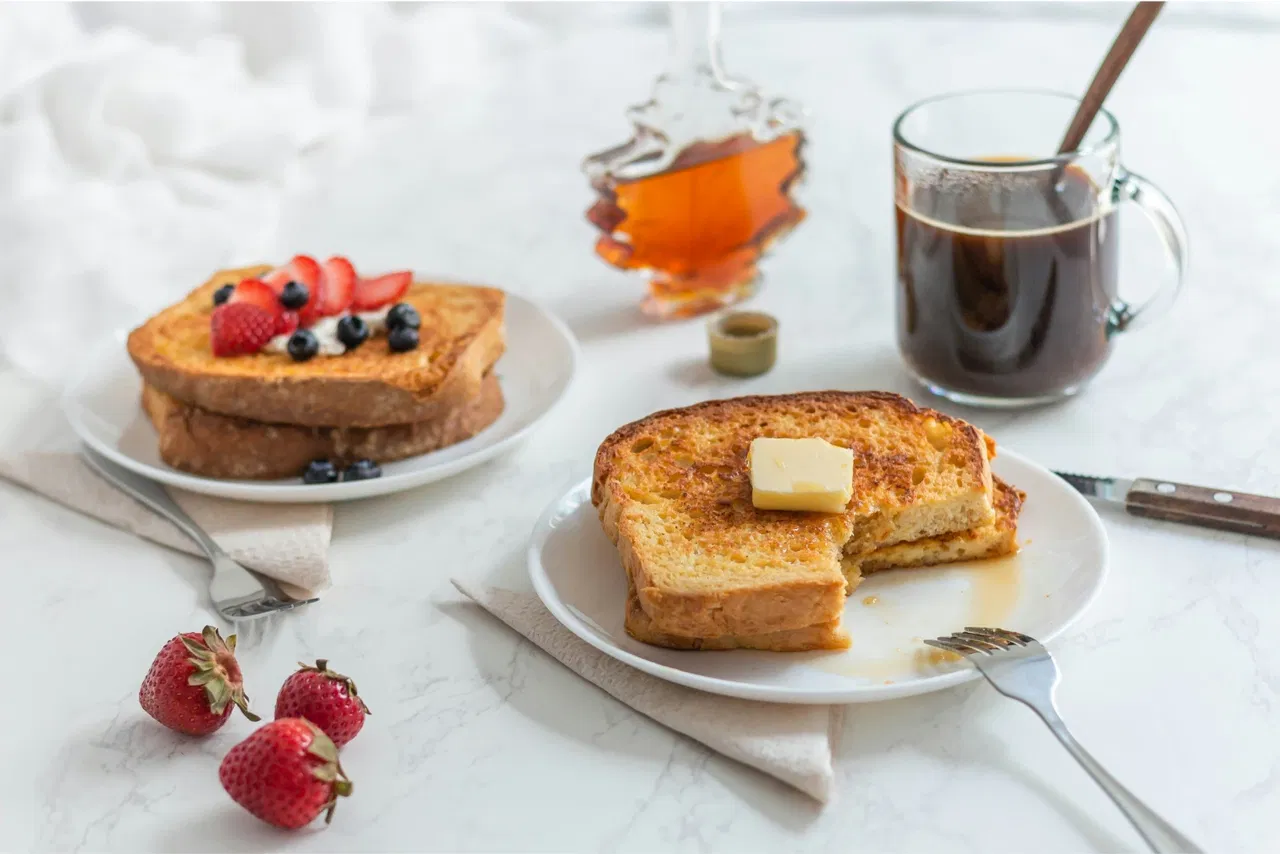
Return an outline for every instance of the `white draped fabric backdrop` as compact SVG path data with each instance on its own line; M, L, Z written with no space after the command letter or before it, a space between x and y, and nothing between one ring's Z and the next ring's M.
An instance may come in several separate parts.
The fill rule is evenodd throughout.
M169 301L220 265L261 260L288 188L305 181L323 156L338 156L372 116L430 107L433 92L485 86L510 54L535 49L558 29L625 20L662 27L665 13L660 4L422 3L9 3L0 5L0 301L0 368L6 364L54 383L63 379L95 337ZM1185 4L1165 16L1209 16L1217 25L1274 27L1280 13L1259 4ZM760 4L734 4L728 15L874 15L885 11L881 4ZM1116 16L1115 5L970 4L962 15ZM910 13L935 14L933 4L910 4Z

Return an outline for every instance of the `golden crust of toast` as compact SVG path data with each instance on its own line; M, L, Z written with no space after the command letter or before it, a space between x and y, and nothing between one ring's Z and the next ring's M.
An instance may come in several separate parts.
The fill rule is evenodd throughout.
M738 636L728 635L715 638L692 638L665 633L655 627L653 620L643 611L632 587L628 592L624 625L626 632L638 641L652 645L683 650L720 650L745 649L786 652L847 649L852 643L840 620L803 628L755 635Z
M1017 522L1026 493L993 476L995 517L991 523L964 531L951 533L906 543L899 543L881 547L859 559L854 558L858 571L863 575L890 569L931 566L959 561L1000 557L1017 553Z
M843 610L846 582L840 566L844 551L865 552L881 543L917 539L985 525L993 519L991 475L984 436L975 427L889 393L829 391L713 401L658 413L618 429L602 443L596 455L592 495L606 533L617 546L640 605L659 632L693 638L758 635L838 621ZM820 437L854 451L854 498L843 515L755 510L745 459L751 440L756 437Z
M994 519L989 524L965 531L880 547L845 567L849 589L855 589L863 575L888 569L927 566L965 560L999 557L1017 552L1016 525L1026 494L993 475ZM727 635L714 638L694 638L661 632L641 606L634 587L629 580L624 626L629 635L646 644L684 650L720 650L747 649L783 652L849 648L850 638L840 621L757 635ZM984 437L989 458L995 455L995 443Z
M402 300L415 306L422 318L419 348L405 353L390 352L385 336L376 336L351 353L296 362L286 354L263 352L231 357L214 357L209 346L209 325L213 292L220 286L269 271L267 265L219 272L180 302L161 312L130 333L127 350L146 383L178 400L212 412L266 422L328 427L370 427L418 422L438 417L478 395L482 377L504 351L504 293L498 289L472 286L415 283Z
M973 530L883 547L872 552L860 560L848 559L844 568L850 592L857 587L865 574L891 569L928 566L966 560L1000 557L1017 552L1016 525L1025 493L993 476L996 516L992 523ZM847 648L850 643L848 633L839 622L761 635L740 637L732 635L709 639L691 638L659 632L640 606L633 587L629 583L624 626L630 635L641 642L669 648L692 650L752 649L784 652Z
M362 459L389 462L434 451L465 440L492 424L502 413L505 404L497 378L490 373L482 382L477 397L434 419L408 424L369 428L308 427L265 423L214 413L181 402L148 385L143 386L142 404L158 433L160 457L171 467L206 477L246 479L269 479L299 476L312 459L329 459L340 467Z

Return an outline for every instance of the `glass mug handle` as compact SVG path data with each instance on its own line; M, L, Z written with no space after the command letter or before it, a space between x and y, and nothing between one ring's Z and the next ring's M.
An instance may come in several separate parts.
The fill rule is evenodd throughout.
M1119 298L1113 306L1109 323L1109 332L1128 331L1145 325L1168 309L1181 289L1188 260L1187 238L1184 225L1171 200L1156 186L1144 178L1121 167L1113 187L1113 201L1130 201L1136 204L1155 227L1174 266L1174 276L1171 282L1162 286L1141 304L1134 305Z

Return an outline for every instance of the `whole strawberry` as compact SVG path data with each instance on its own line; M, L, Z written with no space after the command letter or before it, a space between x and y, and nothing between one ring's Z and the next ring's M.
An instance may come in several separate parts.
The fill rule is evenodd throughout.
M166 727L191 735L208 735L223 726L235 704L249 720L261 720L248 709L248 700L243 691L241 671L234 654L235 634L224 641L214 626L206 626L201 634L187 633L173 638L164 645L151 665L139 692L139 700L144 710Z
M339 764L336 745L310 721L298 718L286 718L267 723L229 751L219 767L219 779L231 798L259 819L281 828L296 829L306 825L327 809L326 823L331 821L338 797L349 796L353 788Z
M351 741L361 729L366 715L371 713L362 699L358 697L355 684L350 678L329 670L327 660L319 659L314 667L299 663L300 669L288 678L281 688L276 701L275 719L298 717L306 718L322 730L338 748Z

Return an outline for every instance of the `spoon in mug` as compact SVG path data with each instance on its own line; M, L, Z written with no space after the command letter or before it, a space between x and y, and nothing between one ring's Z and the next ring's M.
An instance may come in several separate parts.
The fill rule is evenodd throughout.
M1077 150L1100 108L1148 30L1165 4L1161 2L1138 2L1120 31L1086 91L1061 143L1057 153L1063 154Z

